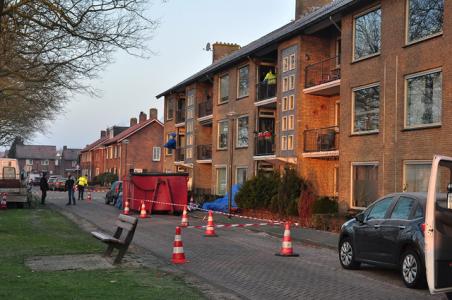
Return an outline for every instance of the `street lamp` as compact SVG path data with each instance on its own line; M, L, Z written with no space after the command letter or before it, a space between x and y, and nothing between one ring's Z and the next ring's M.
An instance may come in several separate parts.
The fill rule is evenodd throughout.
M124 175L127 175L128 174L127 167L127 145L129 144L129 140L128 139L124 139L122 142L123 145L124 143L125 147L125 158L124 162L125 166L124 165L126 172L124 172Z
M227 116L230 121L231 124L230 129L231 131L229 145L229 170L228 191L228 218L231 218L232 202L232 191L233 169L233 156L234 148L233 150L234 144L234 129L235 117L237 116L237 112L232 111L228 113L227 112Z

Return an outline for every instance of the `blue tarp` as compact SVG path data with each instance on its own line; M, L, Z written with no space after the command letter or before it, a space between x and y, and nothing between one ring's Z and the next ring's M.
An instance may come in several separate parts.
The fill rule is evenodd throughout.
M207 202L203 204L202 208L206 210L211 210L215 211L228 212L228 192L224 197L217 199L211 202ZM239 183L234 185L232 187L232 195L231 208L233 209L237 209L238 207L235 201L235 196L238 191L240 187Z

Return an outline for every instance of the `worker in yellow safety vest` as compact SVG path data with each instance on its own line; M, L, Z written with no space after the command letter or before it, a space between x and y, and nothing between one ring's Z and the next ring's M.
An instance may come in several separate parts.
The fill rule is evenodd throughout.
M83 198L84 194L84 190L88 185L88 181L86 176L84 175L83 175L79 177L77 182L78 190L78 200L84 200Z
M272 72L271 68L266 75L264 79L264 83L265 82L269 85L275 85L276 83L276 75Z

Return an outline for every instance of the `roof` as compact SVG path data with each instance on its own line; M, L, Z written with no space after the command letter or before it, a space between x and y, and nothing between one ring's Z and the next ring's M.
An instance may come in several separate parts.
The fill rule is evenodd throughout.
M79 155L81 151L81 149L70 149L66 148L68 149L63 149L62 154L62 158L65 160L77 160Z
M208 75L219 71L230 65L238 62L247 57L252 53L288 38L296 34L310 26L332 15L340 12L352 5L364 0L336 0L336 1L302 17L283 26L256 40L236 51L217 61L186 79L169 89L157 95L156 98L159 98L165 95L170 94Z
M156 119L149 119L145 121L137 124L125 130L113 137L113 138L109 139L102 144L107 145L109 145L118 142L120 142L126 138L132 135L151 124L154 123L154 122L163 127L162 123Z
M101 144L109 138L106 137L102 137L100 138L94 142L88 145L80 151L81 153L89 151Z
M16 158L21 159L56 159L56 146L44 145L16 145Z

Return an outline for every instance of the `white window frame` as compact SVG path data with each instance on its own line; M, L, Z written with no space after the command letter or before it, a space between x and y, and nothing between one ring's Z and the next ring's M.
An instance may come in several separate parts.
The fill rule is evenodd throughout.
M294 135L288 135L287 138L287 150L293 150L294 148Z
M282 69L284 69L281 71L286 72L289 70L289 58L290 57L286 56L284 57L283 58L282 66L283 65Z
M192 159L193 157L193 148L191 147L189 147L185 149L185 158L188 159Z
M238 99L246 97L250 96L249 95L249 91L250 85L249 87L250 81L250 75L249 73L250 69L249 65L245 65L240 67L237 69L237 97ZM248 76L247 81L248 79L248 85L247 89L246 94L242 95L240 95L240 70L245 69L243 68L247 68L248 70Z
M245 180L245 182L248 178L248 167L246 166L238 166L236 167L235 178L235 184L238 184L238 172L239 170L243 170L244 169L246 173Z
M175 112L175 106L174 108L175 103L174 98L168 98L166 102L165 113L166 117L166 121L167 119L168 121L173 120ZM172 108L172 115L171 117L167 116L169 115L169 109L170 105L168 105L168 102L171 102L173 107Z
M350 206L351 208L360 209L364 210L366 207L364 207L354 206L353 191L354 187L353 183L354 171L354 167L357 166L376 166L379 168L379 162L377 161L370 161L368 162L353 162L351 163L350 182L351 189L350 190ZM379 183L380 185L379 178L380 177L377 177L377 185L378 185L377 189L379 189ZM377 176L380 176L379 175L377 172ZM379 172L380 170L377 171Z
M235 135L236 135L235 141L236 145L236 148L245 148L249 147L249 121L250 119L248 115L242 115L238 117L237 117L235 129L236 131ZM239 146L239 139L238 141L239 135L239 119L241 119L242 118L248 118L248 124L247 128L248 136L248 143L245 145ZM229 129L228 128L228 133L229 133ZM229 137L229 135L228 134L228 139Z
M152 160L155 161L160 161L161 159L161 147L155 146L153 148L153 155Z
M380 9L381 11L381 7L382 6L378 5L370 8L358 14L353 16L352 33L352 62L356 62L370 58L381 54L381 51L382 45L380 45L380 50L376 53L365 56L355 59L355 29L356 19L367 14L377 10ZM382 36L383 31L383 27L382 24L383 18L381 17L382 18L380 28L381 31L380 36L381 40L380 43L382 43L383 35Z
M292 53L289 57L289 70L293 70L296 69L296 57L295 52L293 55Z
M375 133L379 133L381 122L381 117L380 119L381 113L380 107L381 105L381 86L379 82L375 83L363 86L360 86L352 89L352 99L351 103L352 107L351 124L351 133L354 135L363 135ZM355 131L355 92L358 91L374 87L378 87L376 86L380 87L379 108L379 124L378 129L373 130L361 131Z
M281 127L281 131L287 131L287 116L283 116L282 119Z
M444 29L444 19L443 22L443 28L440 32L432 34L422 38L410 41L409 40L409 15L410 11L409 6L409 2L412 0L406 0L405 19L405 43L406 45L410 45L418 43L435 37L443 35ZM445 9L443 12L443 19L444 17ZM444 5L446 5L446 1L444 1Z
M223 120L218 121L217 132L217 149L220 150L224 150L228 149L229 140L230 136L229 120L227 119ZM227 135L227 142L225 147L220 147L220 124L222 123L226 123L228 128Z
M288 97L286 96L282 98L282 111L287 111L288 109Z
M442 125L443 112L444 88L444 79L443 72L442 68L433 69L424 71L412 74L406 75L404 81L404 129L413 129L422 128L437 127ZM442 96L440 100L441 101L440 110L441 108L440 118L440 122L425 124L412 125L408 126L407 122L408 120L407 116L408 112L408 80L414 78L439 72L441 73L441 86Z
M285 150L283 151L287 150L287 135L286 137L285 135L281 137L281 150Z
M287 121L288 119L287 123L288 121L287 126L288 130L294 130L295 128L294 119L294 115L289 115Z
M26 165L28 166L32 166L33 164L33 159L26 159Z
M215 166L215 174L216 178L215 179L215 193L218 195L225 195L227 191L228 183L228 167L225 165L219 165ZM225 183L226 181L225 193L223 194L219 194L219 178L218 173L219 169L224 169L225 171Z
M295 95L291 95L287 98L289 99L288 106L288 110L292 110L294 109L295 99Z
M230 94L229 89L230 91L230 77L228 73L227 73L220 75L218 78L218 104L222 104L227 103L229 102ZM221 95L221 79L225 77L228 77L228 93L227 98L226 100L222 100Z
M289 83L288 90L294 90L295 88L295 75L290 75L289 78Z
M284 77L283 78L283 82L282 91L284 92L288 91L289 82L289 78L290 77L286 76Z
M430 165L431 167L432 161L430 160L405 160L403 163L403 176L402 191L405 192L406 190L407 184L406 180L407 172L407 166L410 165Z
M43 160L41 160L40 164L43 166L48 166L49 164L49 160L47 159Z

